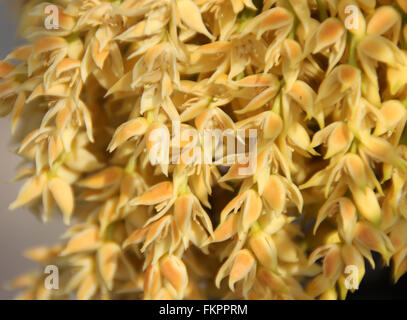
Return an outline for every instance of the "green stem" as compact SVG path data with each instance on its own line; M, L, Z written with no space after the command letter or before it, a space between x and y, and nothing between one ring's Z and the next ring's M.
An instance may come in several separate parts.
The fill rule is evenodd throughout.
M281 114L281 91L280 91L274 101L272 109L273 112L279 115Z
M65 37L65 40L68 42L72 42L79 38L80 34L80 31L78 31L76 32L71 34Z
M355 139L354 139L351 146L350 151L350 153L354 153L355 155L357 153L358 145L358 141Z
M250 230L250 233L253 234L259 231L261 231L260 225L259 224L257 220L252 226Z
M393 5L393 7L397 10L401 17L402 21L402 25L404 26L407 22L407 14L397 5ZM406 41L407 39L404 38L404 34L402 31L400 34L400 45L401 49L407 49L407 45Z
M278 94L275 99L273 103L272 110L275 113L279 115L281 114L281 106L282 92L282 88L283 88L285 84L285 80L283 79L281 79L279 83L280 86Z
M295 37L295 32L299 24L299 20L295 11L291 4L288 0L286 0L287 5L289 10L292 14L294 18L293 26L288 36L289 39L294 39Z
M134 153L130 158L126 166L125 171L126 173L130 173L129 174L134 172L135 168L136 157Z
M246 8L241 12L240 12L237 18L238 24L238 30L236 31L240 32L243 31L243 30L249 21L257 15L257 11L259 10L253 10Z
M178 195L181 196L189 192L188 182L188 178L187 177L179 187L178 191Z
M356 52L357 40L356 36L350 33L350 43L349 60L349 64L355 67L357 67L357 66Z
M238 81L244 78L245 74L244 71L240 73L236 76L236 81Z
M328 15L326 9L321 0L316 0L319 13L320 20L323 21L328 18Z
M150 110L148 111L147 112L147 120L150 124L154 122L155 120L154 110Z
M117 226L119 225L120 221L113 221L106 227L105 232L103 236L103 240L106 242L111 241L115 241L114 236L114 232Z
M400 140L400 144L407 145L407 127L405 127L401 135Z
M61 154L56 160L53 164L51 169L49 172L49 176L52 177L56 176L58 170L64 162L68 154L68 153L64 151Z

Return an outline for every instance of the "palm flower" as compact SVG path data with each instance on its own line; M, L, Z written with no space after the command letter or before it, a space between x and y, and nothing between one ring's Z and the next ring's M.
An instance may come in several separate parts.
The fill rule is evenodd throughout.
M348 267L356 268L356 286L364 279L365 259L374 266L372 251L378 252L388 266L391 260L395 282L407 271L407 130L407 50L406 0L389 7L387 1L325 0L118 0L55 0L58 28L46 28L48 2L40 0L22 1L21 31L28 43L13 50L0 64L0 111L3 116L11 114L11 131L17 144L16 151L27 165L17 173L15 180L26 180L10 209L26 206L47 221L60 212L68 228L59 245L29 249L25 255L42 266L38 272L20 276L11 283L22 290L19 299L314 299L345 299L349 288ZM224 161L241 157L256 159L251 171L248 163L205 161L204 133L219 130L235 134L240 145L248 141L245 132L257 131L256 150L227 153L226 146L218 143L210 145ZM58 266L60 287L56 290L45 288L46 275L41 271L48 265Z

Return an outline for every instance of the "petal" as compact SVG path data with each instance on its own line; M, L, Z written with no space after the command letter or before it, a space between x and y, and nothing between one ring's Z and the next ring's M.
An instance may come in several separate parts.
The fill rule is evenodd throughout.
M163 259L161 263L161 271L165 279L167 279L172 286L175 290L179 299L181 299L184 295L185 290L188 284L188 277L186 268L184 264L181 259L175 256L170 256Z
M221 217L221 222L225 221L225 219L232 211L235 213L240 209L243 203L246 198L246 193L241 193L235 197L230 201L228 203L222 210L220 215Z
M278 258L284 262L290 263L294 263L299 261L299 257L296 246L285 233L278 232L278 233L273 236L273 239L278 250L277 249Z
M251 269L255 267L256 263L254 258L248 249L244 249L237 253L232 266L229 277L229 288L234 292L234 284L247 276Z
M307 285L306 287L306 291L310 296L315 298L316 297L320 295L330 288L332 285L331 281L325 275L321 274L312 279Z
M371 224L363 222L358 222L356 228L356 234L355 238L368 249L381 253L387 264L391 255L390 251L394 248L388 246L392 244L385 234L379 230L373 227Z
M339 123L339 125L334 128L330 135L328 139L327 144L328 149L324 158L327 159L339 153L344 152L348 149L353 139L353 135L345 123Z
M339 276L341 272L343 267L341 253L340 249L336 246L333 246L327 253L324 259L323 264L323 272L325 276L335 282Z
M161 274L160 269L158 264L154 264L149 266L146 271L144 279L144 294L146 299L148 299L155 296L161 288L162 284L161 279Z
M142 228L134 231L123 243L123 248L127 248L129 246L133 244L137 244L141 242L145 237L149 229L147 228Z
M365 37L358 45L358 50L364 53L363 54L372 59L378 61L385 63L391 66L396 66L397 64L395 55L392 49L391 42L387 39L380 36L372 35Z
M280 116L273 112L268 112L265 116L265 118L263 126L263 134L265 139L273 139L277 138L282 131L283 129L283 122Z
M13 108L11 124L11 131L13 135L16 131L17 126L22 117L22 112L25 105L25 102L27 97L25 91L21 91L18 95L14 104Z
M149 190L139 197L135 199L130 202L131 205L151 205L159 203L169 199L174 196L173 195L174 190L173 189L173 183L171 182L166 181L158 184L149 189Z
M47 37L49 38L44 38L39 40L34 44L33 53L36 56L49 51L52 51L63 48L63 47L67 47L68 44L66 40L60 37Z
M395 166L404 170L407 170L407 162L400 157L399 157L391 144L385 140L381 138L372 136L368 134L363 134L361 137L361 141L365 148L366 153L374 159L374 160L391 164Z
M401 250L394 255L393 260L394 266L393 264L393 269L394 277L395 281L398 281L402 275L403 276L407 271L407 246Z
M339 202L339 209L341 216L341 226L344 234L344 238L347 243L351 243L355 235L356 230L357 216L356 209L352 202L352 201L346 198L342 198Z
M226 52L231 48L231 44L230 42L222 41L215 41L217 42L213 42L199 46L195 52L193 53L198 54L216 54Z
M396 251L400 250L403 247L407 245L407 221L403 219L399 219L395 225L393 226L389 236L392 243Z
M109 152L113 151L124 142L133 137L142 135L146 132L148 127L148 121L144 118L140 117L140 118L133 119L119 126L116 130L110 143L108 147Z
M345 164L344 168L347 172L348 175L352 180L360 189L364 189L366 187L367 183L367 174L364 162L363 161L358 155L351 153L350 153L346 155Z
M11 63L7 61L0 61L0 78L3 78L10 74L15 68L15 66Z
M254 74L243 78L243 79L236 81L235 84L241 87L261 87L266 86L264 87L271 86L276 87L277 85L278 80L275 75L271 74Z
M400 15L396 10L396 9L390 6L383 6L375 10L373 16L371 17L367 26L367 33L369 34L382 35L386 33L389 29L394 27L395 24L398 24L400 29L401 23L401 19Z
M325 48L337 42L341 36L346 32L342 24L338 19L334 18L328 18L321 24L317 32L316 37L316 46L312 53L315 53L321 51Z
M243 230L247 230L252 226L254 222L256 222L261 213L262 207L262 203L261 199L257 193L257 192L253 190L249 190L246 194L246 198L242 215L242 224Z
M264 267L268 268L272 270L275 270L277 266L277 249L272 239L269 235L264 232L258 232L251 236L249 243L252 250L256 257Z
M353 184L350 185L351 188L353 199L360 214L369 221L376 225L380 225L381 215L381 209L376 195L372 189L368 187L361 189Z
M62 212L65 224L69 224L72 213L73 213L75 201L72 187L66 182L62 179L58 177L56 177L49 180L48 187L52 194L55 200Z
M75 253L93 250L99 246L99 230L95 227L91 227L79 233L72 237L61 254L63 256Z
M104 243L99 249L97 256L98 265L98 269L109 291L113 289L113 280L117 270L118 266L118 262L121 250L120 246L113 242Z
M78 289L77 294L77 299L80 300L89 300L96 294L98 287L98 283L95 275L91 273L82 281Z
M181 233L184 233L187 229L191 222L192 211L193 203L193 197L191 194L187 194L180 197L175 201L174 206L174 218L177 225Z
M217 242L221 242L226 240L230 238L237 232L238 222L239 217L237 215L231 214L232 215L228 215L224 222L219 225L214 232L213 238L210 242L212 243Z
M36 199L40 197L42 193L47 180L46 175L42 174L32 178L27 181L21 188L16 200L10 204L9 209L12 210L27 204Z
M123 169L120 167L110 167L98 173L82 180L77 183L78 186L86 188L95 189L101 189L110 186L119 182L122 177L123 173Z
M267 182L263 192L262 197L267 205L275 212L279 215L285 209L287 193L285 184L282 181L277 175L271 175Z
M267 103L274 97L275 97L278 92L278 88L274 87L271 87L263 91L250 101L243 109L237 110L236 109L235 113L240 114L253 111L258 109L265 105Z
M172 217L167 215L168 216L166 216L151 224L148 230L144 244L141 250L144 251L147 247L150 244L155 240L159 239L161 235L162 238L165 233L166 233L165 229L166 229L171 225L172 221Z
M213 39L213 37L208 31L202 19L201 13L199 8L194 1L190 0L177 0L178 11L182 21L189 27L197 32L201 33L207 36L208 38Z

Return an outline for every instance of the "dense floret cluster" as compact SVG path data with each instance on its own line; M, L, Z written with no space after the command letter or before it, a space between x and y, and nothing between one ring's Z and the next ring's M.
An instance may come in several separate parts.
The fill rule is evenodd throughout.
M11 131L24 165L15 178L26 180L10 209L26 206L46 222L58 211L69 226L60 245L30 249L26 254L42 266L39 272L18 277L12 285L24 288L22 299L313 299L342 299L362 281L366 260L373 265L372 251L379 252L386 264L392 264L395 281L407 271L407 111L407 1L361 0L61 0L50 2L27 0L21 10L21 32L28 44L15 49L0 64L0 114L11 115ZM251 129L257 131L256 152L244 155L255 158L255 168L248 174L247 163L221 164L209 161L185 161L187 154L204 154L201 136L207 131L247 132ZM55 265L59 268L59 291L44 287L44 266ZM171 131L169 139L155 139L156 128ZM171 163L164 159L166 149L179 156ZM348 279L349 269L357 272L353 283Z

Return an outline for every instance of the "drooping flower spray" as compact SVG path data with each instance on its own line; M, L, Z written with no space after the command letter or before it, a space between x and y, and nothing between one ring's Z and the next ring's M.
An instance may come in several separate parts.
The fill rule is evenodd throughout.
M24 1L21 11L21 32L27 44L15 49L0 63L0 114L10 115L11 130L24 166L15 177L25 181L10 209L27 206L45 222L58 214L69 227L59 245L29 249L26 254L40 265L38 272L18 277L13 284L24 289L18 298L33 299L314 299L344 299L349 291L356 290L365 273L365 257L373 266L372 250L379 253L386 264L391 264L396 281L407 271L407 111L407 1L327 0L55 0L53 4L38 0ZM59 289L46 287L44 268L50 264L58 268ZM222 134L209 145L204 143L207 132ZM255 133L255 149L247 149L250 131ZM226 149L232 139L235 147L243 153Z

